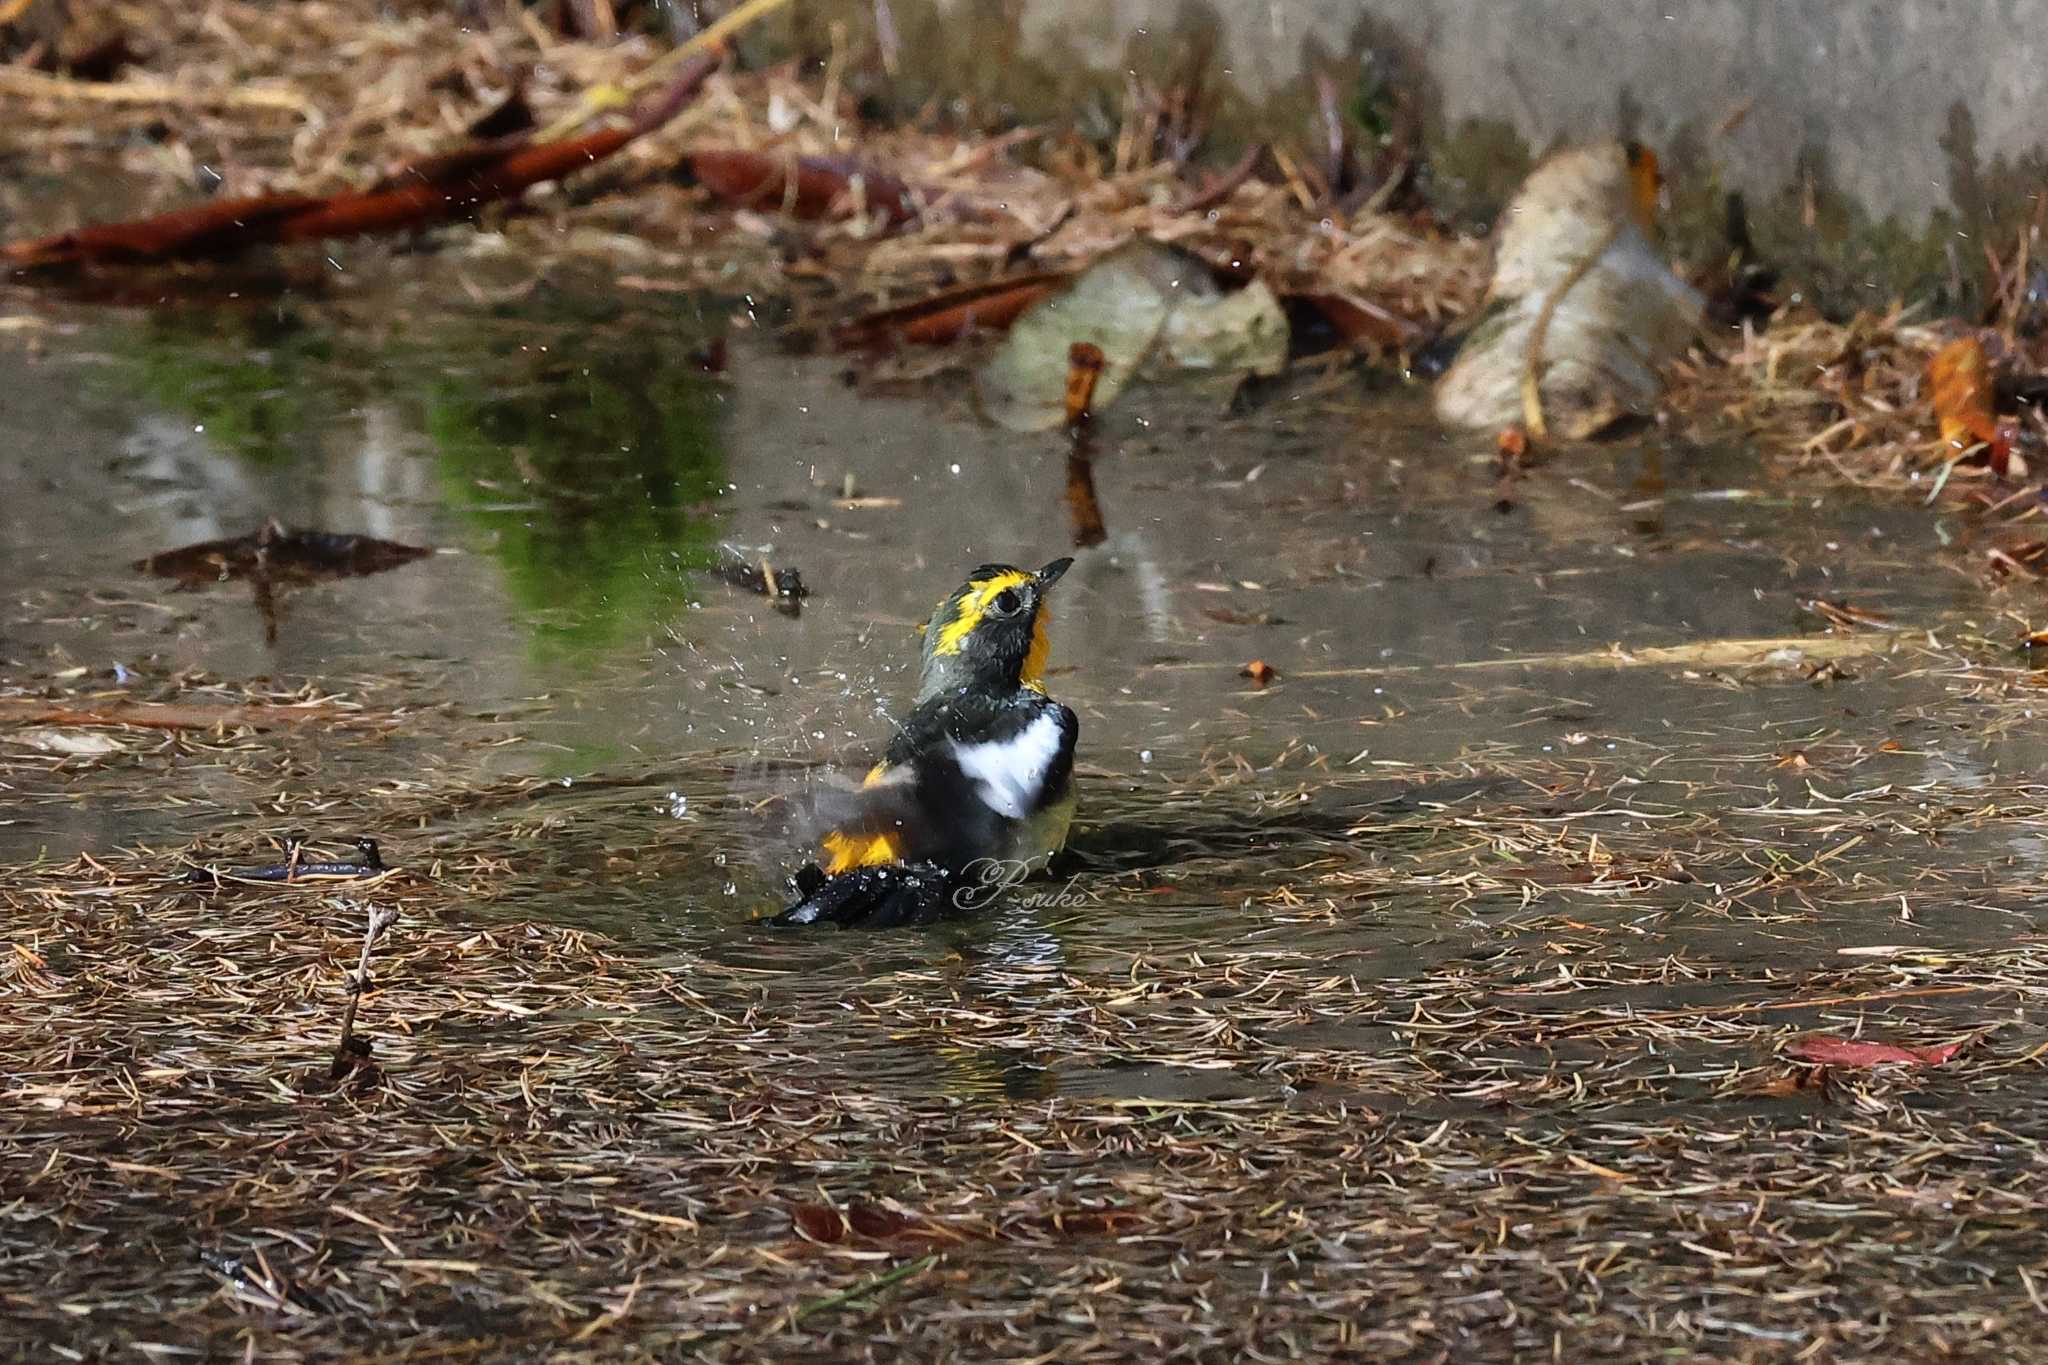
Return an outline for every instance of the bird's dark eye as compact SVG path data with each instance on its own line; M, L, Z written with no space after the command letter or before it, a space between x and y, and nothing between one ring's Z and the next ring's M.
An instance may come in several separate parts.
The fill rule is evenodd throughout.
M1019 594L1015 590L1006 589L996 595L992 600L989 607L991 614L998 617L1010 617L1016 615L1022 608L1023 603Z

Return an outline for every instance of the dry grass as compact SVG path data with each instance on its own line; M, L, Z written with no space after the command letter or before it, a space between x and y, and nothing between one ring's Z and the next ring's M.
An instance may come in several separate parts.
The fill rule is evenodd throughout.
M1484 752L1394 784L1224 755L1165 795L1093 774L1078 909L1029 911L953 935L778 937L737 923L745 905L706 890L714 855L744 852L708 763L690 800L705 815L680 839L649 838L632 774L580 783L383 781L360 791L284 788L270 818L376 834L400 872L364 886L191 887L164 850L9 868L0 878L0 1311L11 1332L83 1358L2018 1358L2031 1349L2042 1279L2044 1046L2032 1022L2048 969L2024 923L2037 889L2028 870L1984 857L2041 818L2043 792L2023 781L1992 791L1925 778L1921 754L1825 736L1755 753L1510 761ZM538 907L657 894L731 906L730 919L643 945L526 918ZM2026 723L2025 678L1946 655L1897 655L1991 732ZM1780 1050L1811 1029L1896 1043L1969 1041L1937 1067L1817 1071ZM298 730L194 736L182 762L272 771ZM339 1084L329 1079L371 909L399 915L371 955L353 1031L372 1045ZM266 842L242 826L214 830L208 861L269 861Z
M1348 293L1429 324L1466 312L1484 284L1485 246L1370 207L1335 215L1296 174L1275 185L1251 179L1209 207L1201 175L1159 160L1128 137L1111 158L1044 128L986 140L864 123L844 82L846 53L807 80L786 68L722 75L671 124L565 188L532 193L520 213L491 215L529 259L578 256L608 261L637 287L783 295L809 281L831 283L831 309L917 297L947 284L1006 273L1072 268L1141 233L1259 272L1279 287ZM212 0L201 6L131 2L120 19L156 49L148 68L105 88L50 81L6 95L16 148L60 174L114 154L152 190L136 211L191 203L202 165L227 175L229 194L361 188L394 167L462 145L466 127L518 87L542 126L577 112L587 90L622 86L661 51L642 37L601 46L560 40L514 7L489 8L499 22L469 27L439 7L398 13L320 2L281 10L240 0ZM848 157L909 182L923 210L911 230L891 234L864 212L799 225L771 211L719 210L704 191L677 183L690 151L753 150L781 157ZM136 146L138 131L160 122L165 133ZM132 99L85 98L127 86ZM150 101L149 92L178 91L180 98Z
M1279 948L1130 954L1127 972L984 971L969 989L942 963L874 979L823 1010L775 970L653 960L560 927L465 923L448 884L378 891L403 919L375 955L359 1027L375 1057L336 1087L326 1080L365 911L341 896L281 892L218 903L142 887L138 860L12 873L5 893L8 1081L0 1164L9 1194L0 1289L12 1330L92 1356L126 1341L147 1352L348 1360L547 1349L586 1359L644 1358L681 1348L720 1357L847 1357L1298 1358L1350 1350L1390 1359L1552 1353L1569 1360L1819 1351L1836 1358L2015 1351L2031 1338L2044 1212L2039 1048L1992 1038L1946 1068L1827 1079L1772 1058L1775 1045L1809 1022L1935 1041L1958 991L1986 1018L2039 998L2048 964L2029 946L1792 974L1679 959L1641 963L1596 947L1538 968L1456 963L1393 974L1369 951L1334 957ZM1031 1095L1053 1058L1063 1071L1162 1066L1187 1076L1187 1099ZM872 1078L878 1046L952 1058L952 1093L899 1093ZM1712 1003L1648 1011L1631 1002L1680 995Z

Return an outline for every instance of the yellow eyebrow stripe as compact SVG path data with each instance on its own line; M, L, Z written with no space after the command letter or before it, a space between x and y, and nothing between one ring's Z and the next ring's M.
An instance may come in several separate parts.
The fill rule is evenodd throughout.
M932 654L940 656L959 654L965 641L987 616L989 605L998 594L1009 589L1021 589L1033 581L1033 575L1019 571L999 575L975 583L972 590L962 597L954 618L942 628Z

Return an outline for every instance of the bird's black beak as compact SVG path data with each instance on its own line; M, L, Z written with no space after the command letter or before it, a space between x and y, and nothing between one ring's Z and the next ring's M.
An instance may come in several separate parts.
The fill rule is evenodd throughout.
M1035 574L1041 592L1050 589L1075 562L1070 556L1052 561Z

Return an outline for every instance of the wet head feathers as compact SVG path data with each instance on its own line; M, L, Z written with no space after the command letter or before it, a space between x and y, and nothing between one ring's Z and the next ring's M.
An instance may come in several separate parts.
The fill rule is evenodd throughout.
M979 566L962 586L939 603L924 631L919 701L949 690L969 686L1001 691L1022 686L1042 690L1041 680L1050 655L1048 592L1073 562L1062 558L1033 573L1004 563Z
M931 652L937 655L958 655L968 640L990 617L992 609L1004 592L1021 593L1035 584L1035 576L1009 566L987 565L976 569L967 584L949 599L955 606L953 617L941 627Z

